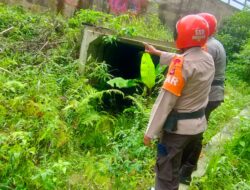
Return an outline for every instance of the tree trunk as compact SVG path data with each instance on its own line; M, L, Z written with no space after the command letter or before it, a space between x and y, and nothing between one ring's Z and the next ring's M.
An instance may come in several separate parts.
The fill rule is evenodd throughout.
M57 0L57 12L63 14L64 10L64 0Z
M88 9L92 8L93 0L79 0L78 2L77 9Z

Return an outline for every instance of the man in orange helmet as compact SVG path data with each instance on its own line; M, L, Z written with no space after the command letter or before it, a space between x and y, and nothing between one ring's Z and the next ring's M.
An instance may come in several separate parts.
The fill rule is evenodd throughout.
M157 152L158 152L156 166L156 190L177 190L179 186L179 171L181 164L183 150L193 142L199 142L205 129L207 124L205 116L205 110L208 100L208 96L214 75L214 63L212 57L206 52L202 50L202 46L206 43L208 36L208 23L201 17L197 15L188 15L179 20L176 25L176 32L175 39L176 47L181 50L181 54L170 53L161 51L156 49L151 45L145 44L145 51L154 55L160 56L160 63L169 65L168 72L160 93L157 98L152 110L147 129L144 136L144 144L149 146L153 138L160 137Z
M208 22L209 26L209 37L207 42L203 48L212 56L214 61L215 67L215 75L212 83L211 90L209 94L209 101L207 106L205 110L205 115L208 122L211 112L214 110L224 101L224 82L225 78L226 58L226 54L223 45L217 40L213 36L216 32L217 25L217 21L214 15L207 13L200 13L198 15L204 18ZM191 180L191 175L197 166L198 159L202 149L202 139L201 141L195 142L186 147L183 154L182 163L182 167L180 171L180 181L185 184L189 184Z

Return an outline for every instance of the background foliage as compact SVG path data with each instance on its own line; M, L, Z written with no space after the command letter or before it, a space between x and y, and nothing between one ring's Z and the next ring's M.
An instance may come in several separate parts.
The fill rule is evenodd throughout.
M249 21L250 13L249 9L246 8L245 10L237 12L232 16L225 19L222 23L220 28L219 29L219 33L217 37L218 37L225 47L227 54L229 60L233 59L234 54L240 52L246 43L248 39L250 36L250 23Z
M236 124L238 129L233 138L226 144L224 148L222 148L220 152L218 152L212 156L205 175L199 180L194 180L190 189L194 190L197 189L208 190L213 189L217 189L221 190L226 189L239 189L246 190L250 189L250 177L249 173L250 169L249 159L248 161L250 151L249 146L250 140L250 136L249 119L242 117L240 123Z
M0 32L12 27L13 29L0 35L0 127L0 189L91 189L95 190L116 189L122 190L133 189L146 189L153 184L154 179L153 168L155 150L143 147L142 140L144 131L155 96L150 97L139 94L127 94L118 89L110 89L106 82L113 78L108 72L108 65L91 60L86 65L87 74L83 76L78 74L78 61L82 26L82 22L114 29L118 35L136 35L160 39L172 39L155 16L136 18L125 15L117 17L103 13L92 11L82 11L76 14L72 19L66 20L60 16L52 15L48 13L38 14L31 13L19 7L10 7L0 4ZM213 126L207 133L212 134L221 126L240 111L248 101L247 96L249 92L247 84L243 82L230 69L226 92L227 94L226 100L218 112L213 114L214 121ZM248 44L246 48L239 53L238 60L243 59L248 51ZM162 78L158 76L156 83L160 85ZM157 87L151 95L156 95Z
M148 24L147 18L134 18L126 15L118 17L93 11L83 11L67 21L64 18L47 13L41 14L36 14L28 12L19 7L10 7L0 4L0 32L12 27L14 28L0 36L0 73L0 85L1 89L0 96L0 189L115 189L144 189L153 182L152 169L154 152L142 146L142 139L151 105L151 98L145 99L138 95L129 96L118 90L108 88L106 82L113 78L108 72L108 65L90 60L86 67L87 74L83 76L78 74L78 61L82 26L82 22L90 24L98 24L111 27L117 31L118 35L125 35L150 34L146 29ZM154 34L167 37L165 29L155 17L151 17L152 24L156 27Z

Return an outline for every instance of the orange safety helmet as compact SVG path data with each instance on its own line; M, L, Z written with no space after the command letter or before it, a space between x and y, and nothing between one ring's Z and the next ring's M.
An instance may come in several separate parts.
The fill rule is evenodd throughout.
M196 15L187 15L179 20L176 25L176 34L175 39L176 47L179 49L188 48L198 46L203 46L206 42L207 41L209 32L209 28L208 24L204 18L200 16Z
M209 37L215 33L216 32L217 24L217 20L215 16L209 13L199 13L201 14L197 14L202 17L208 22L209 28Z

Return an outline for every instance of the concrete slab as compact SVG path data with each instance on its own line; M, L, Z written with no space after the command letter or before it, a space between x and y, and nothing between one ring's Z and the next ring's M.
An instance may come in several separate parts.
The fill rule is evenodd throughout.
M188 190L189 185L188 187L188 185L180 184L179 186L179 190Z

